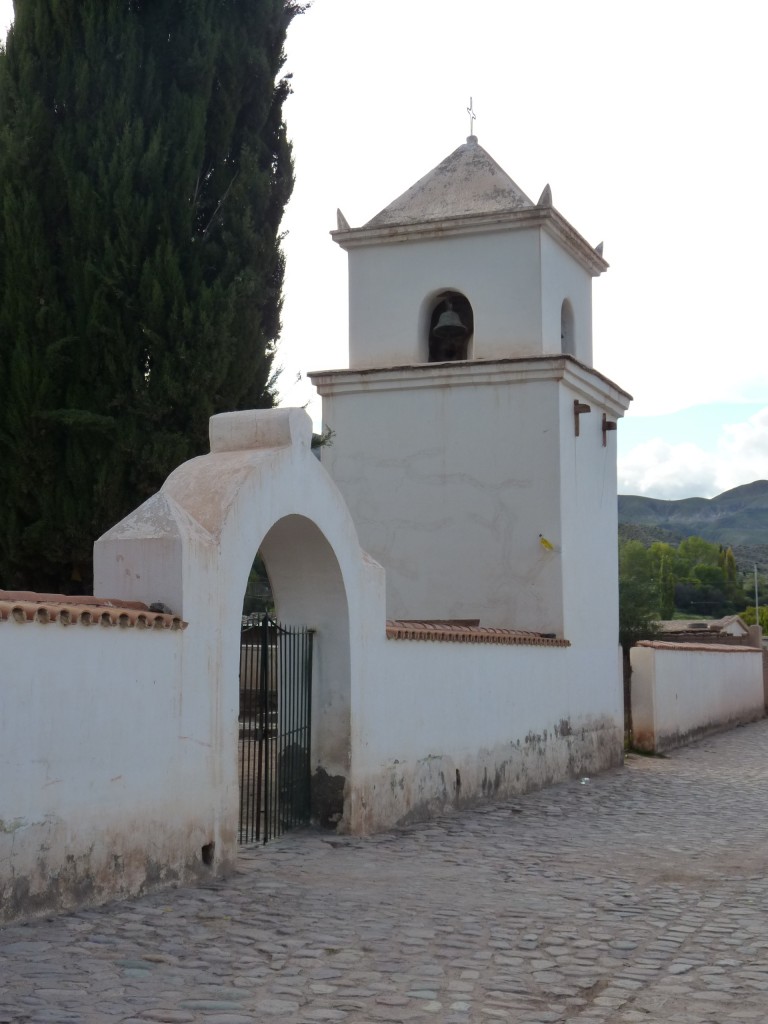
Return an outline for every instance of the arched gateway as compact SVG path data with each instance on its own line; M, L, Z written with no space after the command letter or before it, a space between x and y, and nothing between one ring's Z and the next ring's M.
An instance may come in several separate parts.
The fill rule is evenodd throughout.
M243 595L254 555L261 549L270 577L278 617L283 624L308 626L317 632L314 650L311 760L315 816L348 825L345 801L350 764L351 672L364 673L362 665L352 665L360 645L350 643L350 634L365 634L364 622L377 621L384 632L383 570L362 552L351 517L334 483L311 452L311 420L301 409L227 413L211 418L211 452L182 465L171 474L159 492L99 540L95 547L95 592L169 606L190 624L185 634L181 720L190 743L199 745L201 766L200 785L214 778L215 792L201 795L201 803L219 808L210 830L218 858L233 853L238 821L237 729L239 636Z

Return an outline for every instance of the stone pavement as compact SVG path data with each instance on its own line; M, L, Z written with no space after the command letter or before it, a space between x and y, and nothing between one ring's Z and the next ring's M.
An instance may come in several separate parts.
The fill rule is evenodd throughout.
M702 742L662 760L629 757L625 768L582 783L574 781L508 803L488 806L365 840L304 832L244 854L239 875L201 888L184 888L0 931L0 1022L234 1024L315 1024L326 1021L472 1024L476 1021L689 1024L768 1021L768 720Z

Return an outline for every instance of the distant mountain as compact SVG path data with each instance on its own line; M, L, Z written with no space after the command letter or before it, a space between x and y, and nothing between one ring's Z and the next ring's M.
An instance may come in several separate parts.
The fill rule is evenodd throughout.
M678 500L666 500L630 495L620 495L618 499L620 533L622 537L637 539L647 544L657 539L673 543L692 535L732 547L740 568L748 568L754 561L764 568L768 565L768 480L759 480L727 491L711 499L689 498Z

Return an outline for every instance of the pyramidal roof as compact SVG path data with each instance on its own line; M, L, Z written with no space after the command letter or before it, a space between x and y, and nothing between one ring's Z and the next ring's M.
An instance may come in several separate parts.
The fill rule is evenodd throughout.
M450 217L501 213L534 207L534 203L479 144L475 135L470 135L467 140L433 169L363 226L372 228L439 221Z

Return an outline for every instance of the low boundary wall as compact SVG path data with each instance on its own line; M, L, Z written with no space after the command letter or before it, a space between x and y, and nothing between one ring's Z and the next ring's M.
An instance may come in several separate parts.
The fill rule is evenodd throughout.
M642 641L630 651L633 742L638 749L658 753L684 745L699 735L762 718L765 712L762 652L757 648L709 644L683 644L658 641Z
M0 923L137 894L156 886L210 874L213 845L226 847L220 822L225 802L216 772L217 750L223 741L213 726L215 696L200 675L184 670L186 624L174 615L154 613L136 603L25 594L24 599L0 591Z

